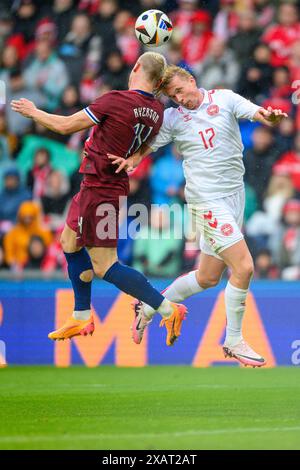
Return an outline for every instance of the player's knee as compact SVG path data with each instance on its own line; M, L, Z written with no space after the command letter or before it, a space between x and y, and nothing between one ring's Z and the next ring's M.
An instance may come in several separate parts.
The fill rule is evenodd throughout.
M69 249L71 248L69 240L67 236L63 233L62 233L60 237L60 243L62 248L64 252L68 252L72 251Z
M76 240L74 240L63 232L60 237L60 243L62 248L65 253L72 253L81 249L80 246L78 249L76 246Z
M214 287L219 283L220 279L221 278L217 276L205 275L205 273L201 273L197 272L197 280L199 285L204 289L206 289Z
M93 270L90 269L85 271L80 274L80 278L83 282L87 282L87 283L92 281L93 280L93 276L94 276Z
M238 266L236 269L236 276L243 280L251 281L250 280L253 275L254 271L254 265L252 259L246 259L248 260L243 260Z
M105 263L98 264L93 262L93 268L94 274L98 277L102 279L105 275L107 271L108 271L112 264L110 263L107 264Z

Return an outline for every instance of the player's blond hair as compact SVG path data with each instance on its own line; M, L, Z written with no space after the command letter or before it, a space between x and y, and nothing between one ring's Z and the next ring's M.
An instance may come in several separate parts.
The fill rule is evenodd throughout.
M140 56L138 62L141 64L147 78L156 88L160 84L166 68L167 66L167 62L165 58L162 54L155 52L146 52Z
M190 79L191 77L194 78L192 74L184 68L173 65L169 65L171 66L167 66L164 72L161 83L159 89L160 92L165 90L165 89L170 83L172 79L176 76L178 76L184 79Z

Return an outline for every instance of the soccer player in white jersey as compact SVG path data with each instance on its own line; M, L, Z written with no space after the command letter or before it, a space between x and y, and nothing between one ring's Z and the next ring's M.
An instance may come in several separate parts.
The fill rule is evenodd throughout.
M241 231L245 203L243 177L244 172L243 157L243 146L238 123L238 119L247 119L271 126L275 126L287 115L280 110L271 108L263 109L230 90L222 89L208 91L203 89L199 89L192 75L184 69L174 66L169 66L165 73L161 90L180 107L165 109L164 120L159 133L151 143L143 146L140 151L126 160L110 155L112 163L118 165L117 172L124 168L129 170L137 166L143 157L165 145L174 142L179 152L183 157L183 167L186 180L185 195L190 211L201 234L200 246L201 250L199 268L175 280L164 292L165 297L174 302L180 302L192 295L203 291L218 284L226 266L230 269L231 274L225 290L225 301L227 321L226 336L223 348L225 356L234 357L244 365L261 366L265 365L265 359L255 352L244 340L242 334L242 322L245 310L245 303L253 270L253 261ZM135 319L133 325L133 338L136 343L140 343L145 329L155 312L147 305L137 301L135 308Z

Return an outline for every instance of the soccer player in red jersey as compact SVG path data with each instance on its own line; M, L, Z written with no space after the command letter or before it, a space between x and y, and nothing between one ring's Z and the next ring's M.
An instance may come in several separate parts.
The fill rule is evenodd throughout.
M167 345L172 345L180 334L182 322L186 312L186 307L171 302L153 288L144 275L133 269L119 263L117 253L119 198L128 194L129 185L128 176L125 170L116 173L107 154L124 155L128 157L138 150L141 145L158 134L163 120L163 106L155 97L153 93L158 88L166 66L165 58L159 53L148 52L140 56L132 70L129 79L129 91L111 91L98 98L86 108L70 116L61 116L47 113L36 108L34 103L24 98L12 101L11 106L13 110L55 132L69 134L92 127L92 132L85 144L83 160L79 170L84 176L80 192L73 198L62 235L61 242L68 264L68 272L73 287L75 299L74 312L63 327L49 334L49 338L54 340L70 338L74 336L92 334L94 330L94 324L91 312L91 285L93 273L116 286L121 290L144 302L163 315L163 324L167 329ZM107 225L109 230L105 231Z

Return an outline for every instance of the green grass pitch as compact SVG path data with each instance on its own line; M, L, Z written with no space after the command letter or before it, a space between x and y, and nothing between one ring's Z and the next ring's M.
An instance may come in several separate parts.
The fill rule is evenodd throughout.
M64 369L36 367L10 367L0 370L0 449L145 449L149 450L204 449L300 449L300 368L248 369L229 367L219 367L204 369L177 366L130 369L106 366L90 369L78 366Z

